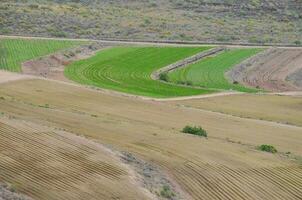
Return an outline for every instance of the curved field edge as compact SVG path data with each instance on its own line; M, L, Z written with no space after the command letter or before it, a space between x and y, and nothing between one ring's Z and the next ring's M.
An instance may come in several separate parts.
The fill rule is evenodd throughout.
M87 59L75 62L70 65L66 68L64 73L66 77L74 81L85 85L89 85L131 94L160 98L206 94L214 92L213 90L198 88L193 88L169 84L151 79L151 74L155 71L166 66L194 55L202 51L206 51L212 47L124 47L114 47L102 50L95 55Z
M226 77L225 73L243 61L253 56L262 51L262 49L254 48L247 48L243 49L228 49L221 53L215 56L205 58L196 63L189 65L184 68L178 69L169 73L168 76L170 82L175 83L189 83L190 85L202 87L207 88L211 88L219 90L234 90L242 92L255 92L260 91L254 88L249 88L244 86L237 83L231 83Z
M86 43L81 41L60 40L56 40L34 39L6 39L2 38L0 41L0 69L15 72L21 72L21 63L33 59L39 58L39 57L54 53L58 51L74 47L78 45Z

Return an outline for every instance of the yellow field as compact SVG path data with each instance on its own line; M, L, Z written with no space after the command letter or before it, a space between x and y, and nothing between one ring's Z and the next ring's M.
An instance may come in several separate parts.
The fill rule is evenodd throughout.
M191 100L177 101L171 102L172 104L179 105L184 105L188 107L197 108L228 114L245 118L249 118L265 120L278 122L286 124L291 124L299 126L302 126L302 97L287 96L258 94L244 94L242 95L236 95L224 96Z
M175 187L183 191L184 199L299 199L302 195L302 171L301 162L293 158L302 156L302 128L270 122L241 118L202 110L176 106L171 104L141 100L93 91L80 87L42 80L23 80L0 84L0 111L4 113L0 119L6 123L11 123L15 120L20 120L52 129L58 129L84 136L89 139L102 144L107 144L119 151L127 151L148 162L156 164L174 180ZM6 171L5 181L23 180L22 176L27 178L27 185L20 184L20 190L39 199L45 199L52 194L52 190L47 190L42 193L32 193L25 187L42 189L56 187L57 196L52 199L73 199L75 194L85 198L86 190L76 190L76 194L70 191L63 185L69 185L72 181L66 178L59 181L53 181L42 176L36 176L36 172L25 169L21 177L13 171ZM109 171L119 177L114 181L97 181L105 188L108 196L110 190L122 199L143 199L139 197L133 198L137 191L122 188L123 183L127 183L130 188L129 176L112 156L98 152L106 160L113 166ZM24 126L19 127L17 133L42 141L51 148L59 134L54 131L50 133L41 132L41 136L36 138L36 132ZM32 157L38 161L45 161L45 157L49 156L52 160L61 159L61 163L66 163L71 170L77 163L68 162L69 156L60 157L47 149L40 151L28 148L27 152L33 152ZM200 125L207 130L209 137L205 139L180 133L181 129L187 124ZM1 125L1 142L8 134L22 147L30 146L30 140L25 140L19 144L15 137L21 137ZM256 147L262 144L273 144L281 153L273 154L257 151ZM17 151L9 145L0 144L0 149L9 152ZM92 193L91 199L108 199L100 193ZM57 164L51 161L47 162L50 169L56 169ZM8 162L1 162L1 166L8 168L14 166ZM98 178L105 180L105 174L99 173ZM115 181L120 179L124 181L116 185ZM288 157L284 152L292 152ZM44 182L40 187L36 185L40 182ZM85 160L85 156L80 158L81 162ZM94 184L92 180L88 180L89 184ZM10 144L10 139L3 143Z

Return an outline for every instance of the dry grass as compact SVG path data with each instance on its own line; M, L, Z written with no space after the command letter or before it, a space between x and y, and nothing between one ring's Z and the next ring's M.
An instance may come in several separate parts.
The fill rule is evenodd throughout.
M218 112L224 113L241 117L248 118L259 119L278 122L286 124L291 124L299 126L302 126L302 97L271 95L242 94L244 95L234 95L217 97L200 99L170 102L170 103L208 110Z
M302 128L239 118L206 111L179 107L158 102L150 102L95 92L79 87L70 86L41 80L28 80L8 83L0 85L0 93L5 99L0 101L0 110L5 114L36 123L59 128L78 134L82 134L91 139L111 145L120 150L125 150L131 152L147 161L151 161L157 164L175 179L178 185L194 199L299 199L302 194L302 171L301 166L297 161L293 161L279 154L271 154L258 151L255 147L265 143L272 144L281 152L291 152L296 155L302 155ZM206 139L180 133L181 129L188 124L201 125L209 134L210 138ZM48 108L37 106L49 104ZM45 187L52 182L45 181ZM70 194L67 188L65 195Z

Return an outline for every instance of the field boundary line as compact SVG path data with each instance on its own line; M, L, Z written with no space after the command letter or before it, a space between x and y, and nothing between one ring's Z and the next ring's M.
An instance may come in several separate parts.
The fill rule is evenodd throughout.
M97 39L77 38L61 38L49 37L29 36L7 35L0 35L0 40L1 38L22 39L34 39L55 40L78 41L91 41L107 43L128 44L154 45L159 45L157 46L163 45L163 46L167 45L186 46L223 46L237 48L235 47L242 48L244 47L249 48L267 48L272 47L290 49L302 49L302 46L293 45L287 44L264 44L242 43L225 43L221 42L205 41L187 41L155 40L148 40L128 39L106 38Z
M41 77L33 76L29 76L29 79L23 79L15 80L16 82L18 81L31 80L41 80L54 82L71 86L76 87L82 88L93 92L98 92L107 95L122 97L126 98L130 98L138 100L154 102L161 103L163 103L171 101L176 101L196 99L208 98L220 96L235 95L246 94L242 92L233 91L229 92L223 92L211 94L203 95L187 96L183 97L165 98L162 99L158 98L154 98L129 94L102 88L95 88L87 86L85 86L75 83L62 81ZM171 106L188 109L215 114L222 116L227 117L238 119L242 119L250 121L252 121L260 123L267 125L271 125L284 127L301 129L302 130L301 126L294 125L281 123L273 121L264 120L249 118L241 117L229 114L198 108L182 105L179 106L166 104L167 106ZM273 93L267 93L266 94L273 95L277 95L279 94Z
M172 105L167 104L167 106L176 106L179 108L194 110L196 111L209 113L219 115L225 117L233 118L236 119L240 119L244 120L259 123L268 126L281 127L285 127L294 129L298 129L302 131L302 126L295 125L291 124L280 123L280 122L264 120L253 118L242 117L230 114L224 113L217 111L207 110L202 108L198 108L181 104L177 105L170 104Z
M171 65L166 66L155 71L151 74L151 78L154 80L158 80L161 73L168 73L178 69L187 67L189 65L196 63L205 58L209 56L215 55L227 49L228 48L222 47L218 47L216 48L211 49L204 51L203 51L192 56L179 61L175 63L169 64Z

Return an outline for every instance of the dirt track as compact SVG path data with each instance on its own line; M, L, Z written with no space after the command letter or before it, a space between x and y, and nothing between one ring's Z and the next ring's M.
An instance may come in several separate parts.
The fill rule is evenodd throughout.
M171 46L223 46L233 48L268 48L275 47L277 46L275 45L266 45L266 46L246 44L236 44L216 43L216 44L196 42L197 43L191 42L187 42L189 43L183 42L179 42L167 41L169 42L161 41L136 41L120 40L110 39L104 40L80 39L60 38L37 37L17 36L3 35L0 35L0 38L11 38L32 39L40 39L61 40L82 41L92 41L105 43L112 44L123 44L127 45L131 44L138 45L142 45ZM300 46L294 46L278 45L277 47L283 49L302 49L302 47Z
M29 79L34 77L31 76L23 75L15 73L5 71L1 70L0 71L0 85L1 83L5 83L7 82L19 80L24 79Z
M284 49L270 49L265 52L258 55L232 69L229 75L233 81L237 81L245 85L253 87L258 87L270 91L276 92L291 91L295 91L302 90L301 85L297 84L295 86L295 82L299 83L302 79L302 76L291 76L294 74L299 72L302 68L302 50ZM287 81L289 76L293 77L291 81Z

